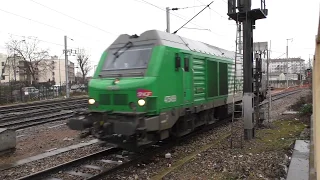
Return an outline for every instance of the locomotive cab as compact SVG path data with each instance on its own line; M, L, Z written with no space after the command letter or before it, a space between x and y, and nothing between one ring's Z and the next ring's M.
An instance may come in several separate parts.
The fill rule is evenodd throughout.
M90 81L88 86L89 88L88 113L84 113L84 117L76 116L67 123L70 129L77 130L90 130L93 135L102 140L116 144L123 143L131 148L135 146L140 146L144 144L149 144L155 137L147 137L146 131L153 131L158 127L152 127L154 123L151 117L159 113L157 106L157 92L158 94L157 78L162 59L161 50L162 47L156 47L154 40L146 40L147 37L140 37L135 36L121 35L102 55L94 76ZM136 144L138 138L141 144Z
M141 45L137 46L134 46L129 49L121 51L117 48L113 48L106 51L103 63L99 64L99 67L96 72L97 76L89 82L89 110L101 112L109 111L112 112L146 112L146 98L152 96L154 93L154 83L157 78L153 77L147 76L148 64L150 60L152 51L152 46L148 45Z

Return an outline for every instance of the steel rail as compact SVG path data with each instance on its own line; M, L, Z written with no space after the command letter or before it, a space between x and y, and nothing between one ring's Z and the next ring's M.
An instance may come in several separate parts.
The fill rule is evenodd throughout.
M43 170L29 175L16 179L19 180L33 180L42 179L45 177L49 176L49 174L53 174L59 171L61 171L68 168L76 165L81 163L82 164L84 163L82 162L93 160L93 159L101 157L101 156L110 155L119 151L121 150L119 148L111 147L111 148L94 153L65 163L52 167L48 169Z
M68 104L59 105L59 107L54 107L37 109L31 110L25 113L21 114L14 114L10 116L1 116L0 123L1 124L5 122L19 120L19 119L32 117L44 115L50 113L54 113L58 112L62 110L70 110L79 108L84 107L88 104L80 101L80 104L76 103L77 104L72 103L72 105Z
M80 102L84 102L87 100L85 99L75 99L71 100L58 102L55 101L55 102L46 103L37 105L26 106L20 107L15 107L3 109L0 108L0 115L1 113L3 115L8 114L12 112L16 112L27 111L31 109L35 109L38 108L51 106L55 105L66 104L77 102L79 101Z

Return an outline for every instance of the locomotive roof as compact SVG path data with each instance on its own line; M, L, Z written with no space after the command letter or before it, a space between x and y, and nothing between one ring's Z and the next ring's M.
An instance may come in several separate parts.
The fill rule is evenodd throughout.
M157 30L149 30L144 32L139 36L134 36L136 35L131 36L127 34L123 34L118 37L111 46L116 46L118 45L127 43L128 41L135 42L145 42L143 43L149 42L158 45L162 45L181 49L194 51L212 55L234 59L235 55L235 52L227 50L211 45L198 41L197 41L182 37L178 35L165 32Z

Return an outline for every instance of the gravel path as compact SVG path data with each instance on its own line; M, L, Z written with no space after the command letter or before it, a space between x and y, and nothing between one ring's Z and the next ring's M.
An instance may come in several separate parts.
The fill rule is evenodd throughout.
M274 151L258 153L246 153L240 150L230 150L230 142L226 141L223 141L204 152L205 153L196 154L194 159L187 163L176 169L174 173L170 173L163 179L218 179L227 177L231 178L235 175L231 172L241 172L242 175L238 178L242 179L248 177L249 173L254 171L254 175L250 178L256 179L263 178L266 173L270 177L274 174L272 179L278 178L280 177L275 177L280 175L284 177L286 173L286 167L288 164L288 157L281 151ZM230 132L230 124L229 126L219 127L213 130L201 134L191 138L162 153L154 155L148 162L142 162L135 166L128 168L106 177L102 179L149 179L168 168L168 164L176 164L181 159L193 153L200 148L215 142L223 137L228 132ZM288 96L279 100L273 101L271 117L272 121L289 118L294 116L287 116L281 115L289 106L297 101L300 97L308 94L311 90L303 90L303 92ZM255 143L248 144L244 142L244 146L248 149L260 148L261 144ZM165 159L165 153L171 153L172 158L171 160ZM235 126L241 126L241 122L237 122Z

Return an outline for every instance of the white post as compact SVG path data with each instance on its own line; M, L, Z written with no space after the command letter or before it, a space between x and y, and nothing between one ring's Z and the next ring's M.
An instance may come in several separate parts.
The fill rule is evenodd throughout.
M69 91L68 76L68 56L67 52L68 54L67 47L67 36L64 36L65 50L65 66L66 82L66 98L69 98Z
M168 7L166 7L166 19L167 27L166 32L169 33L170 33L170 8Z

